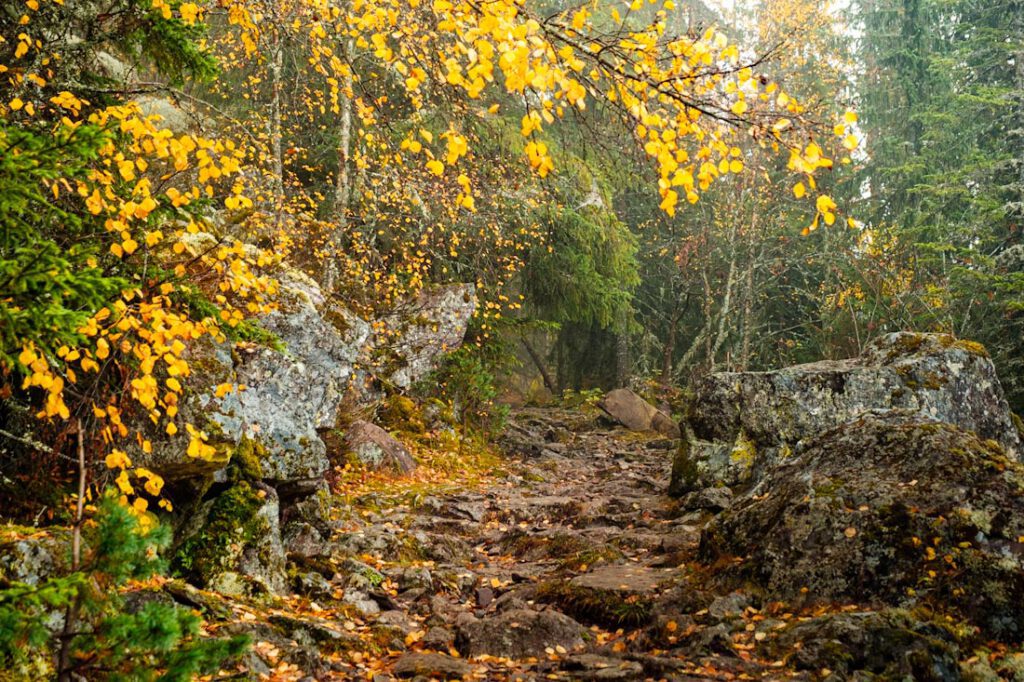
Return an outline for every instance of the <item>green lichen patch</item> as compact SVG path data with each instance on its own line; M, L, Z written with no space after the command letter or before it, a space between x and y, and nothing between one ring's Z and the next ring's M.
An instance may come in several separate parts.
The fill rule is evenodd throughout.
M258 480L263 478L261 463L267 453L265 446L260 442L243 435L242 439L234 449L231 455L231 464L235 465L241 477L253 480Z

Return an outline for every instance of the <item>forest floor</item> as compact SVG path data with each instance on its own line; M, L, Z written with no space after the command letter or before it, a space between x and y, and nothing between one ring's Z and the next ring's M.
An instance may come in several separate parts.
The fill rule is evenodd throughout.
M694 560L702 526L714 511L715 500L704 500L704 509L689 511L665 495L675 441L613 427L588 410L528 409L515 412L502 440L508 458L495 459L486 473L443 476L346 484L329 566L311 560L309 566L331 580L308 580L307 596L290 598L272 607L239 601L222 603L230 617L211 620L211 630L252 633L256 644L245 665L261 679L288 680L336 679L643 680L821 679L829 670L793 670L800 661L773 644L788 625L824 613L851 613L855 607L838 605L810 613L792 612L780 603L762 604L745 594L711 590ZM213 595L192 592L195 602L209 608Z

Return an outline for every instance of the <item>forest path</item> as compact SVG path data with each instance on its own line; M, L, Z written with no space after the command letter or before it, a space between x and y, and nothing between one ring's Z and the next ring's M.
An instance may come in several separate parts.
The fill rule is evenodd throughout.
M676 441L613 427L592 410L526 409L515 412L501 441L509 455L492 481L475 489L421 491L399 503L373 494L352 500L345 531L334 538L335 557L346 556L345 600L364 611L358 630L373 632L384 651L372 661L342 657L322 679L447 679L536 680L748 679L780 672L767 661L759 662L750 655L755 635L774 623L748 608L742 595L718 595L694 589L690 567L706 513L682 511L678 503L665 495Z

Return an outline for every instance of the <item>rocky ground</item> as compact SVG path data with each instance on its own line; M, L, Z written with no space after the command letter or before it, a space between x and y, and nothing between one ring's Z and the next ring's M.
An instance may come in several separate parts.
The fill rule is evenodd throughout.
M257 645L257 651L276 651L289 664L275 672L273 656L264 674L302 679L412 678L641 680L646 679L725 679L778 676L786 663L758 654L756 644L793 616L775 605L762 613L741 594L697 594L692 591L693 570L689 563L697 548L706 511L688 511L665 495L676 441L611 426L593 410L542 410L518 411L502 440L508 455L485 481L471 490L423 487L397 495L381 491L357 496L331 544L332 579L307 589L314 601L294 600L304 615L296 615L295 642L335 636L312 629L335 630L341 645L318 661L314 649L301 654L278 634ZM352 607L339 623L327 605L338 598ZM314 628L300 624L322 607ZM727 490L702 501L714 508Z
M326 555L304 560L292 552L292 577L300 594L272 604L225 599L171 582L162 588L178 591L175 599L205 609L215 632L249 632L257 642L246 662L247 675L276 680L435 679L523 680L944 679L996 679L995 667L1008 679L1024 662L999 644L978 652L961 649L953 622L941 622L923 613L837 602L803 608L757 596L762 592L715 589L717 567L698 562L702 531L731 500L727 488L706 489L677 500L665 496L676 441L612 426L590 407L582 410L526 410L516 413L501 442L508 455L475 482L454 489L443 480L342 487L345 503Z

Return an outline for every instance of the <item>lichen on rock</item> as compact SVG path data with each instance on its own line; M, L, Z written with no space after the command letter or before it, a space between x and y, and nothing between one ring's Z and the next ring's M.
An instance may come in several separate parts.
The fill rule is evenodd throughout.
M847 360L818 362L766 372L715 373L705 378L697 388L688 411L688 426L692 428L691 459L699 474L690 487L673 482L675 495L718 484L732 485L756 481L802 441L873 410L910 410L930 419L958 426L998 443L1010 458L1019 459L1023 445L991 360L981 345L946 335L903 332L885 335L870 345L860 357ZM723 460L723 444L737 444L742 437L755 451L753 460Z
M999 444L953 425L930 420L911 410L867 413L803 443L792 458L774 469L710 523L701 537L701 559L713 564L728 556L743 559L721 571L721 580L760 584L772 598L806 601L846 599L894 604L926 603L941 611L950 611L980 628L987 637L1009 640L1024 634L1024 554L1020 550L1020 538L1024 536L1024 466L1011 459Z

